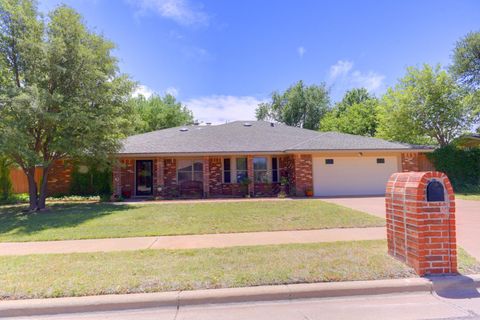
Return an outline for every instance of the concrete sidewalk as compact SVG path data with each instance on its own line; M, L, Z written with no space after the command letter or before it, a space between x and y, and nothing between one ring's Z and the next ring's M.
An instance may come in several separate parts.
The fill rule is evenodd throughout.
M99 239L29 242L10 242L0 243L0 255L17 255L85 252L105 252L150 249L183 249L206 248L218 248L238 246L267 245L298 243L308 243L342 241L386 239L385 227L371 227L369 228L344 228L313 230L239 233L192 235L145 237Z

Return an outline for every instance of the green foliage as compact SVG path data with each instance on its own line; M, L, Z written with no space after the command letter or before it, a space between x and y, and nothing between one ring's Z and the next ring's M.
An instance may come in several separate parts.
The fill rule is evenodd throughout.
M377 136L389 140L418 144L436 143L442 146L446 146L454 139L470 128L478 119L478 115L475 110L476 105L474 96L468 93L456 84L453 78L438 66L434 68L425 64L421 69L413 67L407 68L407 73L394 88L390 88L382 98L379 107Z
M135 121L135 132L138 133L148 132L173 127L185 125L193 123L193 114L187 107L178 102L174 96L168 94L164 97L154 95L149 98L148 99L141 95L136 98L132 98L131 102L134 108L136 118Z
M289 87L284 93L274 92L272 95L272 102L262 103L256 108L256 116L258 120L271 120L302 128L316 130L319 128L320 121L328 110L329 102L329 93L324 84L318 85L305 86L302 80Z
M459 148L453 145L450 145L436 150L428 156L437 170L446 173L451 181L453 186L456 191L466 191L480 188L480 148L465 149Z
M93 165L88 166L84 165L78 165L78 164L74 166L72 174L71 191L71 195L110 195L112 190L112 173L111 169L104 168Z
M367 136L374 136L376 132L377 120L376 116L378 101L374 96L370 95L366 89L360 88L347 91L342 101L336 104L334 108L330 110L320 122L320 131L337 131L351 134Z
M8 159L4 157L0 157L0 200L6 200L10 198L12 194L12 183L10 177L10 173L11 163Z
M63 158L107 160L119 147L119 139L127 135L130 121L128 116L133 113L128 101L134 85L126 76L119 73L117 59L111 55L114 45L103 37L88 30L79 14L69 7L59 6L44 19L38 13L35 2L28 0L0 0L0 151L13 160L32 177L35 165L41 165L46 169L43 174L48 174L50 166L55 160ZM47 184L43 184L39 196L35 187L30 185L31 210L43 209Z
M455 77L460 83L473 90L477 90L480 89L480 32L471 32L465 36L465 37L458 41L454 50L453 59L453 63L450 70Z

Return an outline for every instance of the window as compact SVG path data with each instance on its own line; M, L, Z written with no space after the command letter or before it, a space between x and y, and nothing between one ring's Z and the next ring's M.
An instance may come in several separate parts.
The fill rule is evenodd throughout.
M278 165L278 158L274 157L272 157L272 182L279 182L278 176L279 178Z
M253 160L254 178L254 182L259 183L269 182L268 181L267 160L267 158L263 157L254 157Z
M385 163L385 159L383 158L377 158L376 161L377 164L384 164Z
M334 163L334 159L325 159L325 164L328 165L333 165Z
M248 177L247 162L247 158L236 158L236 182L239 183L244 179Z
M223 177L224 183L231 183L231 162L229 158L224 158L223 163Z
M178 160L177 164L178 170L178 182L191 181L203 181L203 160Z

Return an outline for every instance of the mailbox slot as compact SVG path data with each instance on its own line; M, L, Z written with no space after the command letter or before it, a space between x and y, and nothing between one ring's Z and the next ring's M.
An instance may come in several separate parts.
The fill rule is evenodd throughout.
M445 201L445 192L444 187L442 183L434 179L434 180L430 181L427 186L427 201L430 202L441 202Z

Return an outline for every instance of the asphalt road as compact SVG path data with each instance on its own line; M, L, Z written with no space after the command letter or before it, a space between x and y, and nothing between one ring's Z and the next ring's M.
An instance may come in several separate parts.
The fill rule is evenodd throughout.
M188 306L178 309L174 307L168 308L129 310L109 312L68 314L21 318L9 318L18 320L22 319L79 320L107 319L172 320L214 320L260 319L277 320L290 319L294 320L341 319L354 319L358 320L369 319L393 319L480 319L480 295L478 291L472 290L472 292L452 293L445 293L450 298L441 298L437 294L419 293L367 296L304 300L214 305Z

